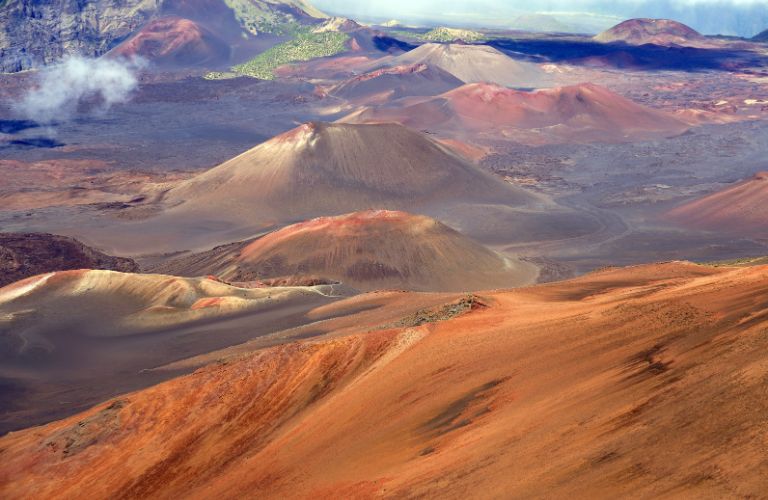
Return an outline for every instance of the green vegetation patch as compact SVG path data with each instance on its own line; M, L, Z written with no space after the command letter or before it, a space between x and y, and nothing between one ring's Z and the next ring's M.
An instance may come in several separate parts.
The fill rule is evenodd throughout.
M428 42L436 42L447 43L462 40L466 42L473 42L486 41L494 37L491 35L469 30L443 27L437 27L425 33L400 29L389 29L385 32L391 36L398 38L402 38L414 40L420 40Z
M760 257L752 257L733 259L703 263L701 264L715 267L748 267L768 264L768 256L762 256Z
M346 50L346 42L350 39L347 34L339 32L326 32L320 33L302 32L297 34L295 38L271 48L246 63L232 67L232 73L209 73L205 78L216 79L217 75L222 78L230 78L236 75L253 77L261 79L270 80L275 78L274 70L280 66L293 62L306 61L317 58L333 56Z
M484 40L487 38L484 34L474 31L469 30L438 27L422 35L421 38L428 41L439 42L451 42L457 40L462 40L467 42L471 42Z
M299 31L303 28L292 15L280 11L261 2L254 2L251 0L225 0L226 5L232 9L236 18L242 27L253 35L257 35L261 33L267 33L281 36L292 35Z

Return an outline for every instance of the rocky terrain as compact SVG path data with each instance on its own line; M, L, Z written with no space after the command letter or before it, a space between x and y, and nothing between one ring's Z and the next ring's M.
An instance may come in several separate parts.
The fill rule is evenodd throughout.
M125 272L139 272L139 266L131 259L109 256L84 245L75 239L56 235L35 233L0 233L0 287L36 275L58 271L81 269L101 269Z
M228 2L220 0L129 0L117 3L107 0L90 0L83 2L64 0L42 3L29 0L6 0L0 6L0 72L16 72L56 62L69 53L92 57L102 55L141 29L148 21L163 15L190 16L192 21L198 21L220 36L230 37L242 35L255 36L262 32L280 34L287 25L316 20L314 16L322 17L322 13L302 0L251 0Z

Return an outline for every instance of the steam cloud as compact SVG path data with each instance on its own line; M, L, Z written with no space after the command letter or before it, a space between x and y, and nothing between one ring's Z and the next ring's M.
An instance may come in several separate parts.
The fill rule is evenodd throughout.
M144 65L142 60L89 59L78 56L71 56L60 63L42 70L38 78L37 86L28 92L17 105L17 111L28 119L43 124L50 124L57 121L65 121L76 113L80 104L84 99L93 100L97 103L97 111L106 112L115 104L127 102L138 85L137 73Z

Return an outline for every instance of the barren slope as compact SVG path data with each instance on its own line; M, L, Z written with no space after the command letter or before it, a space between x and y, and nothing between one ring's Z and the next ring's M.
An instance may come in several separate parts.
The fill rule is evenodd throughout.
M677 262L600 272L573 281L503 293L483 294L480 300L464 302L372 332L362 323L357 335L318 342L297 343L266 350L104 403L76 417L2 438L0 490L5 498L50 497L64 498L195 497L233 498L256 495L263 498L490 497L760 497L768 486L768 464L764 451L768 403L764 396L768 366L764 291L768 283L768 267L717 270Z
M241 289L209 279L190 279L157 275L127 274L109 271L76 270L47 273L0 288L0 384L3 389L0 395L0 432L61 417L117 393L147 386L159 379L143 370L190 356L202 354L306 323L307 311L334 300L334 287Z

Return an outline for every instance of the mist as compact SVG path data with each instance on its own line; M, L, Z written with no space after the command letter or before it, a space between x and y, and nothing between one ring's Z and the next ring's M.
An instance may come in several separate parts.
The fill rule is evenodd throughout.
M28 91L16 106L17 114L41 124L49 124L68 120L78 113L81 103L88 100L90 112L105 113L116 104L127 102L138 86L138 73L144 65L143 60L119 60L103 58L95 59L72 56L55 65L40 70L35 87Z

